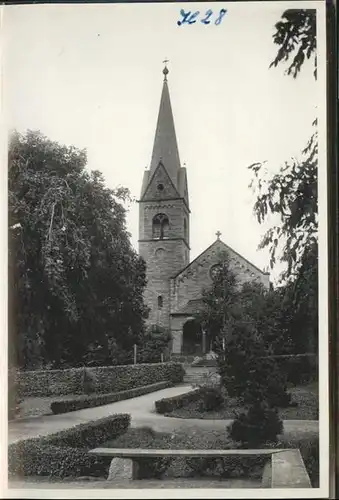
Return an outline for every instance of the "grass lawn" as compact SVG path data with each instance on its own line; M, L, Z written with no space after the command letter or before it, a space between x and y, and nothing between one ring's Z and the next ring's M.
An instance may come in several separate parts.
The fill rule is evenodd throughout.
M64 396L37 397L25 397L22 401L19 406L19 410L17 418L21 418L37 416L52 415L53 413L50 407L51 403L55 401L62 401L71 399L75 396L69 395Z
M279 415L284 420L318 420L318 383L314 383L303 386L293 387L288 390L292 395L292 402L297 404L289 407L279 409ZM199 407L199 401L190 403L184 407L165 414L165 416L170 417L184 418L216 419L234 419L238 413L245 409L238 405L236 400L231 399L218 410L206 412L202 412Z

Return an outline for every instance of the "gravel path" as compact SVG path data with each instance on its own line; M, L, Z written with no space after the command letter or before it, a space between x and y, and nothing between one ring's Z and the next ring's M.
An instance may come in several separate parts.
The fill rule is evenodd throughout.
M52 415L29 418L9 423L8 443L12 443L21 439L35 437L41 435L48 435L57 431L72 427L78 424L101 418L116 413L131 413L131 427L138 427L145 426L152 427L155 431L170 432L181 430L223 430L230 424L233 420L219 420L187 419L168 417L155 413L154 401L167 397L170 397L190 391L192 387L188 385L181 385L158 391L134 398L113 403L98 407L85 409L58 415ZM284 420L284 432L290 434L313 433L318 431L318 421L312 420Z

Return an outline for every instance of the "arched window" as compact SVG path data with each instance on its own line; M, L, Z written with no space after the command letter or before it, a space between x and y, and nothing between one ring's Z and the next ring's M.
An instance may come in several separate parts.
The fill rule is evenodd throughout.
M163 306L163 298L160 294L158 297L158 309L161 309Z
M184 237L187 241L187 222L185 217L184 220Z
M158 214L153 218L152 229L152 234L153 238L158 239L163 239L167 237L168 237L169 227L169 221L168 217L164 214Z

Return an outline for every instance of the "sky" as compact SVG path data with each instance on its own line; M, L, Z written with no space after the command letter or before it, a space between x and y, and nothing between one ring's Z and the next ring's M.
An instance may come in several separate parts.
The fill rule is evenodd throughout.
M187 167L191 214L191 261L216 239L218 229L224 242L262 269L269 265L268 251L256 249L267 226L259 225L253 213L255 195L249 187L252 175L247 167L254 162L265 161L268 172L273 173L287 160L294 156L298 157L311 134L317 106L317 83L314 79L312 63L307 63L297 80L285 75L286 66L268 69L278 49L272 39L276 24L287 6L284 2L223 3L183 3L129 4L35 5L6 7L4 17L4 83L3 92L8 129L24 132L28 129L39 130L50 139L65 144L87 149L89 169L102 171L108 187L126 186L138 200L144 170L150 163L163 79L163 59L168 58L168 80L181 162ZM223 6L228 10L219 25L201 23L177 25L181 8L203 13L212 8L214 20ZM127 224L133 246L137 249L138 231L138 203L129 206ZM282 268L278 267L272 274L273 281Z

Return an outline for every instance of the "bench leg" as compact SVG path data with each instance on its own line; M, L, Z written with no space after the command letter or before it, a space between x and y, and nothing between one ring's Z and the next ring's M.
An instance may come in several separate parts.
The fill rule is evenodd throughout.
M120 458L114 457L110 465L108 476L107 480L111 481L117 479L126 479L133 480L138 478L138 462L129 458Z

